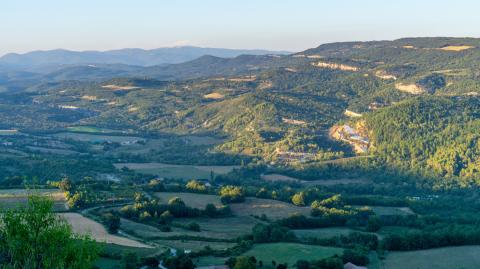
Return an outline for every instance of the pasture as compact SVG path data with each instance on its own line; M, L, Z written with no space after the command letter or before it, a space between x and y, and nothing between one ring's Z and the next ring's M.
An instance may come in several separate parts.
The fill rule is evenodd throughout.
M298 207L293 205L289 203L273 200L266 199L252 198L249 197L245 199L245 202L241 203L230 204L233 214L239 216L260 216L264 213L268 218L275 219L279 219L283 218L288 217L294 214L310 215L310 207Z
M366 179L360 178L355 178L349 179L351 178L339 179L324 179L304 180L300 180L300 179L281 174L265 174L260 177L264 180L274 182L278 181L283 182L298 182L306 186L330 186L344 184L367 184L372 182Z
M12 209L21 207L27 205L29 195L34 195L45 196L51 198L54 202L54 209L56 212L65 211L67 208L66 203L66 199L64 193L57 189L0 189L0 210Z
M344 184L344 185L351 184L367 184L371 183L371 181L367 179L359 178L345 178L343 179L334 179L314 180L302 180L301 183L306 186L330 186Z
M119 143L140 140L144 140L144 139L140 137L130 136L124 136L102 135L92 134L86 133L66 132L63 132L55 134L53 136L60 139L70 139L83 142L97 143L101 143L109 141Z
M380 215L401 215L403 216L407 215L411 215L415 213L408 207L394 207L374 206L367 206L373 210L375 214Z
M297 237L301 239L316 238L320 238L322 239L334 237L334 236L347 235L353 232L355 232L355 230L350 228L344 227L333 227L329 228L309 229L301 229L293 230L293 231Z
M244 256L255 256L258 261L263 261L264 264L269 264L275 260L277 264L282 263L287 263L289 267L294 266L297 260L303 259L312 260L318 260L330 257L336 254L341 255L344 249L339 248L308 245L293 243L271 243L267 244L260 244L254 245L252 249L241 255Z
M219 196L215 195L201 194L192 193L174 192L159 192L154 194L158 199L159 197L161 203L167 203L170 199L174 197L178 197L182 199L188 206L195 208L204 209L207 204L213 204L218 207L222 206Z
M235 246L235 243L217 242L196 241L194 240L175 240L161 239L159 240L153 240L155 243L172 248L174 248L180 251L187 250L195 251L199 251L203 249L208 246L215 250L224 250Z
M209 179L212 171L216 174L225 174L238 167L239 166L207 166L185 165L178 165L159 163L117 163L113 165L118 169L126 167L140 173L151 174L156 175L160 177L166 178L189 179Z
M450 247L424 250L400 252L388 252L381 268L394 269L412 268L419 269L429 269L433 268L440 269L449 269L456 268L473 269L480 268L480 246L461 246L457 247Z
M216 265L224 265L226 260L226 258L221 257L207 256L203 256L194 259L196 266L201 267Z
M295 178L280 174L263 174L265 175L261 175L261 177L263 180L275 182L275 181L286 182L296 182L300 181L299 179Z
M143 224L122 218L121 225L121 229L128 233L146 240L154 238L164 238L183 235L209 238L226 239L233 239L239 236L250 233L254 225L259 222L259 221L251 217L228 217L226 218L193 218L195 219L185 218L175 219L173 224L176 225L176 224L184 226L191 222L197 222L200 226L200 232L196 232L176 227L172 227L172 232L163 232L152 226Z
M107 129L100 128L93 126L71 126L66 129L70 132L74 132L93 133L111 133L120 132L122 131Z
M79 152L71 150L65 149L50 148L33 146L27 146L28 149L34 152L37 152L49 154L68 155L80 154Z

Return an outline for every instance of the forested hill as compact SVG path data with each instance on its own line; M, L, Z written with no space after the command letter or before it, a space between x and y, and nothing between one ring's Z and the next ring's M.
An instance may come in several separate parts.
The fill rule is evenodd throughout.
M99 64L119 64L141 66L149 66L167 64L175 64L190 61L205 55L213 55L211 56L230 58L245 54L254 55L277 54L288 54L288 52L282 51L254 50L242 50L214 48L207 48L187 46L181 47L170 47L147 50L134 48L105 51L73 51L60 49L56 50L40 51L35 51L22 54L12 53L0 57L0 64L17 66L18 67L31 67L29 68L62 65Z
M117 130L136 130L139 135L208 135L222 138L221 142L208 149L208 153L219 152L233 156L246 156L255 161L276 166L301 167L320 167L327 162L363 155L367 166L380 164L395 169L412 172L430 178L443 179L436 187L466 186L479 185L480 176L476 173L480 157L477 147L478 96L480 92L480 39L451 38L414 38L391 41L334 43L290 55L243 55L229 59L210 56L205 56L189 62L171 65L147 67L121 65L77 66L55 71L46 75L24 74L29 79L19 79L15 74L2 72L0 78L4 92L0 96L1 129L15 128L31 132L60 131L72 126L85 125Z

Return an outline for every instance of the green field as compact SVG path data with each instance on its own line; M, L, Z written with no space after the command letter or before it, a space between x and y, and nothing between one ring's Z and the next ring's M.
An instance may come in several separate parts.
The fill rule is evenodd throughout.
M55 137L61 139L70 139L78 141L94 143L100 143L108 141L120 143L125 142L137 140L142 140L144 139L140 137L130 136L123 136L105 135L101 135L84 133L66 132L61 132L63 133L59 133L52 135Z
M383 262L384 268L389 269L402 269L406 268L425 269L429 269L433 268L438 269L475 269L480 268L480 246L461 246L459 247L450 247L434 249L403 252L391 252L387 254L386 258Z
M355 230L349 228L343 227L334 227L330 228L310 229L293 230L293 231L297 237L301 239L314 238L330 238L335 236L346 235L350 234L351 232L355 232Z
M77 132L94 133L100 133L115 132L115 130L112 130L104 129L92 126L70 126L72 127L67 127L68 131L73 132Z
M189 206L195 208L204 209L207 204L213 204L217 206L222 206L219 196L215 195L199 194L193 193L163 192L159 192L154 195L159 198L160 202L164 203L168 202L171 198L176 197L180 198Z
M214 242L210 242L190 240L153 240L155 243L182 251L183 250L199 251L203 249L208 246L215 250L224 250L233 247L236 243Z
M380 239L383 238L388 235L397 234L401 234L409 232L418 232L422 230L418 229L412 228L407 227L395 226L383 226L377 233Z
M79 152L66 149L48 148L44 147L28 146L27 147L28 149L34 152L37 152L50 154L67 155L80 154Z
M121 229L128 233L146 240L157 237L161 237L165 238L167 237L184 235L208 238L227 239L233 239L243 235L251 233L253 226L259 222L259 221L251 217L228 217L226 218L214 218L216 219L208 218L182 218L174 220L174 224L185 225L191 222L195 222L199 224L201 229L200 232L196 232L176 227L172 227L172 232L162 232L155 227L124 219L122 219L121 225Z
M269 218L274 219L278 219L288 217L293 214L297 214L310 215L310 207L297 207L292 204L284 202L274 200L254 198L246 198L245 202L232 204L230 206L234 214L240 216L260 216L264 214Z
M214 265L221 265L225 264L226 258L221 257L207 256L202 256L204 257L200 257L196 258L193 260L197 267L211 266Z
M176 165L160 163L118 163L114 164L117 169L119 169L126 167L141 173L157 175L157 176L167 178L192 179L209 179L212 171L216 174L224 174L229 172L239 166L206 166L184 165Z
M64 193L57 189L35 189L31 190L25 189L0 189L0 210L16 208L23 206L26 206L28 200L28 196L33 195L31 194L50 197L54 202L54 210L58 212L59 211L66 211L66 199Z
M343 251L341 248L327 247L290 243L273 243L269 244L262 244L254 245L254 247L242 255L247 256L255 256L258 261L262 261L266 264L270 264L272 260L278 263L287 263L291 268L299 259L310 260L317 260L330 257L336 254L341 255Z
M277 219L287 217L293 214L299 214L310 215L310 207L298 207L288 203L276 200L253 198L247 197L243 203L235 203L229 205L234 215L239 216L260 216L264 213L268 218ZM179 197L189 206L199 208L204 208L209 203L221 206L220 197L215 195L210 195L191 193L156 193L155 196L161 198L161 201L166 202L173 197Z
M410 215L415 213L408 207L393 207L375 206L367 206L370 208L374 211L375 214L380 215ZM358 208L364 206L354 206Z

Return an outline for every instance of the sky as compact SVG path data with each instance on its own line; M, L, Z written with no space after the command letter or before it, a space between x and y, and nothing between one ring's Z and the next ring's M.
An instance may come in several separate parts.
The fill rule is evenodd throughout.
M125 48L142 48L147 49L188 45L210 47L299 51L325 43L343 41L389 40L405 37L436 36L480 37L480 1L476 0L290 0L1 0L0 5L0 55L12 52L21 53L34 50L62 49L79 50L105 50Z

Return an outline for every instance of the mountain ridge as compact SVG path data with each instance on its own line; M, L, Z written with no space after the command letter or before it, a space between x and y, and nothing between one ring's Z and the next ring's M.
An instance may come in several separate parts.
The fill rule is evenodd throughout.
M25 53L9 53L0 57L0 63L19 67L36 66L67 65L92 64L122 64L144 66L149 66L165 64L174 64L189 61L205 55L210 55L225 58L230 58L245 54L259 55L268 54L290 54L290 52L284 51L278 51L247 49L231 49L185 46L181 47L171 47L152 49L129 48L103 51L92 50L80 51L61 49L32 51Z

